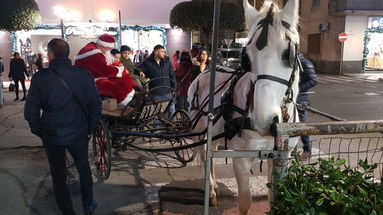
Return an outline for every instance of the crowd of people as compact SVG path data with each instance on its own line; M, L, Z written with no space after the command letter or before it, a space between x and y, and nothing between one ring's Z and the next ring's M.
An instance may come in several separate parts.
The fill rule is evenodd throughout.
M209 62L208 51L204 49L200 50L194 47L191 51L176 51L172 58L169 58L164 47L160 45L155 46L151 55L147 49L143 53L139 50L133 51L129 46L123 45L118 48L114 47L114 37L102 35L98 40L102 42L102 37L107 37L107 42L112 40L110 47L97 48L98 43L91 43L84 47L75 58L75 64L86 69L92 73L95 79L97 88L102 95L117 99L117 103L126 106L132 99L134 93L152 88L159 88L151 92L159 95L153 96L157 99L168 99L176 97L176 104L170 107L169 116L177 109L189 110L186 98L188 89L193 80L197 77L199 73L204 71L208 68ZM11 82L11 88L15 90L16 97L13 101L24 101L26 98L26 91L25 80L30 78L34 73L28 71L26 64L19 53L15 52L10 63L10 69L8 77ZM36 68L36 72L44 70L42 54L38 53L34 65L28 66ZM96 66L100 56L91 51L99 50L101 54L106 58L107 64L100 67ZM169 93L165 93L166 86L175 89L175 94ZM0 60L0 79L4 71L4 65ZM0 95L0 109L4 103L4 98L1 90ZM19 93L19 84L23 88L23 95L20 100ZM122 71L125 75L121 73L121 77L113 77ZM105 74L114 70L115 74ZM149 84L148 83L150 79L156 79ZM89 58L92 59L89 63ZM1 85L3 80L0 80Z

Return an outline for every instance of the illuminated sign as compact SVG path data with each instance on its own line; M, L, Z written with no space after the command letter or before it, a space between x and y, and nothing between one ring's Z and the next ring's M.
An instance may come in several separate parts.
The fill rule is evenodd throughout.
M383 29L383 17L370 17L369 20L368 24L368 28L375 29Z

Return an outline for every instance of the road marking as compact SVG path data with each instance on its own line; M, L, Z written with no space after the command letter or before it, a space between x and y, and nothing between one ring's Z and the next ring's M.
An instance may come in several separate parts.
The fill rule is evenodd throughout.
M343 76L335 76L323 75L319 75L318 78L319 82L322 83L326 84L335 83L340 83L338 84L345 83L358 83L367 82L371 83L375 83L379 82L375 80L371 80L355 78Z
M375 93L364 93L365 95L370 96L376 96L381 94Z

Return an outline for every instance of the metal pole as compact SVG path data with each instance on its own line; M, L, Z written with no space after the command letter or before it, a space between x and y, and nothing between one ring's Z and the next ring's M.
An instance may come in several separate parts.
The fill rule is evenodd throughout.
M214 101L215 81L217 54L218 39L219 31L219 26L220 8L221 0L214 0L214 10L213 29L212 48L211 52L212 56L212 62L210 70L210 86L209 107L208 122L207 145L206 157L205 174L205 185L204 208L204 215L209 215L209 206L210 186L210 182L209 177L210 177L212 161L213 155L211 147L212 143L212 129L214 117L213 113L214 111Z
M275 194L279 191L275 189L275 186L278 180L280 180L286 177L288 172L288 158L284 157L285 158L279 158L273 157L273 166L272 171L273 175L271 179L272 180L273 188L272 192L270 192L270 195L269 200L273 202ZM289 136L285 135L283 136L279 136L275 137L274 150L280 153L288 153L288 150Z
M122 23L121 16L121 12L119 9L119 42L118 47L121 47L122 41Z
M65 38L64 31L64 26L63 19L60 19L60 23L61 33L61 37L64 41Z
M342 75L343 73L343 58L344 46L344 42L342 42L341 45L341 58L340 67L340 71L339 75Z
M140 44L140 29L137 33L138 35L137 36L138 50L140 50L141 49Z
M373 121L353 121L331 122L309 123L283 123L273 124L270 131L274 137L283 136L288 136L292 137L301 136L320 135L343 134L373 133L383 132L383 120L375 120Z

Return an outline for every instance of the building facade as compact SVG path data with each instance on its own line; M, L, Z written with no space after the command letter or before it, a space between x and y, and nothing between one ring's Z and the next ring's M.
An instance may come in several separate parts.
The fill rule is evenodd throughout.
M343 60L343 73L358 73L370 70L378 71L383 68L383 0L301 0L301 7L300 11L301 17L301 51L315 63L318 72L322 73L339 74L342 60ZM347 39L344 43L344 47L342 50L342 44L338 39L339 34L343 32L347 33Z

